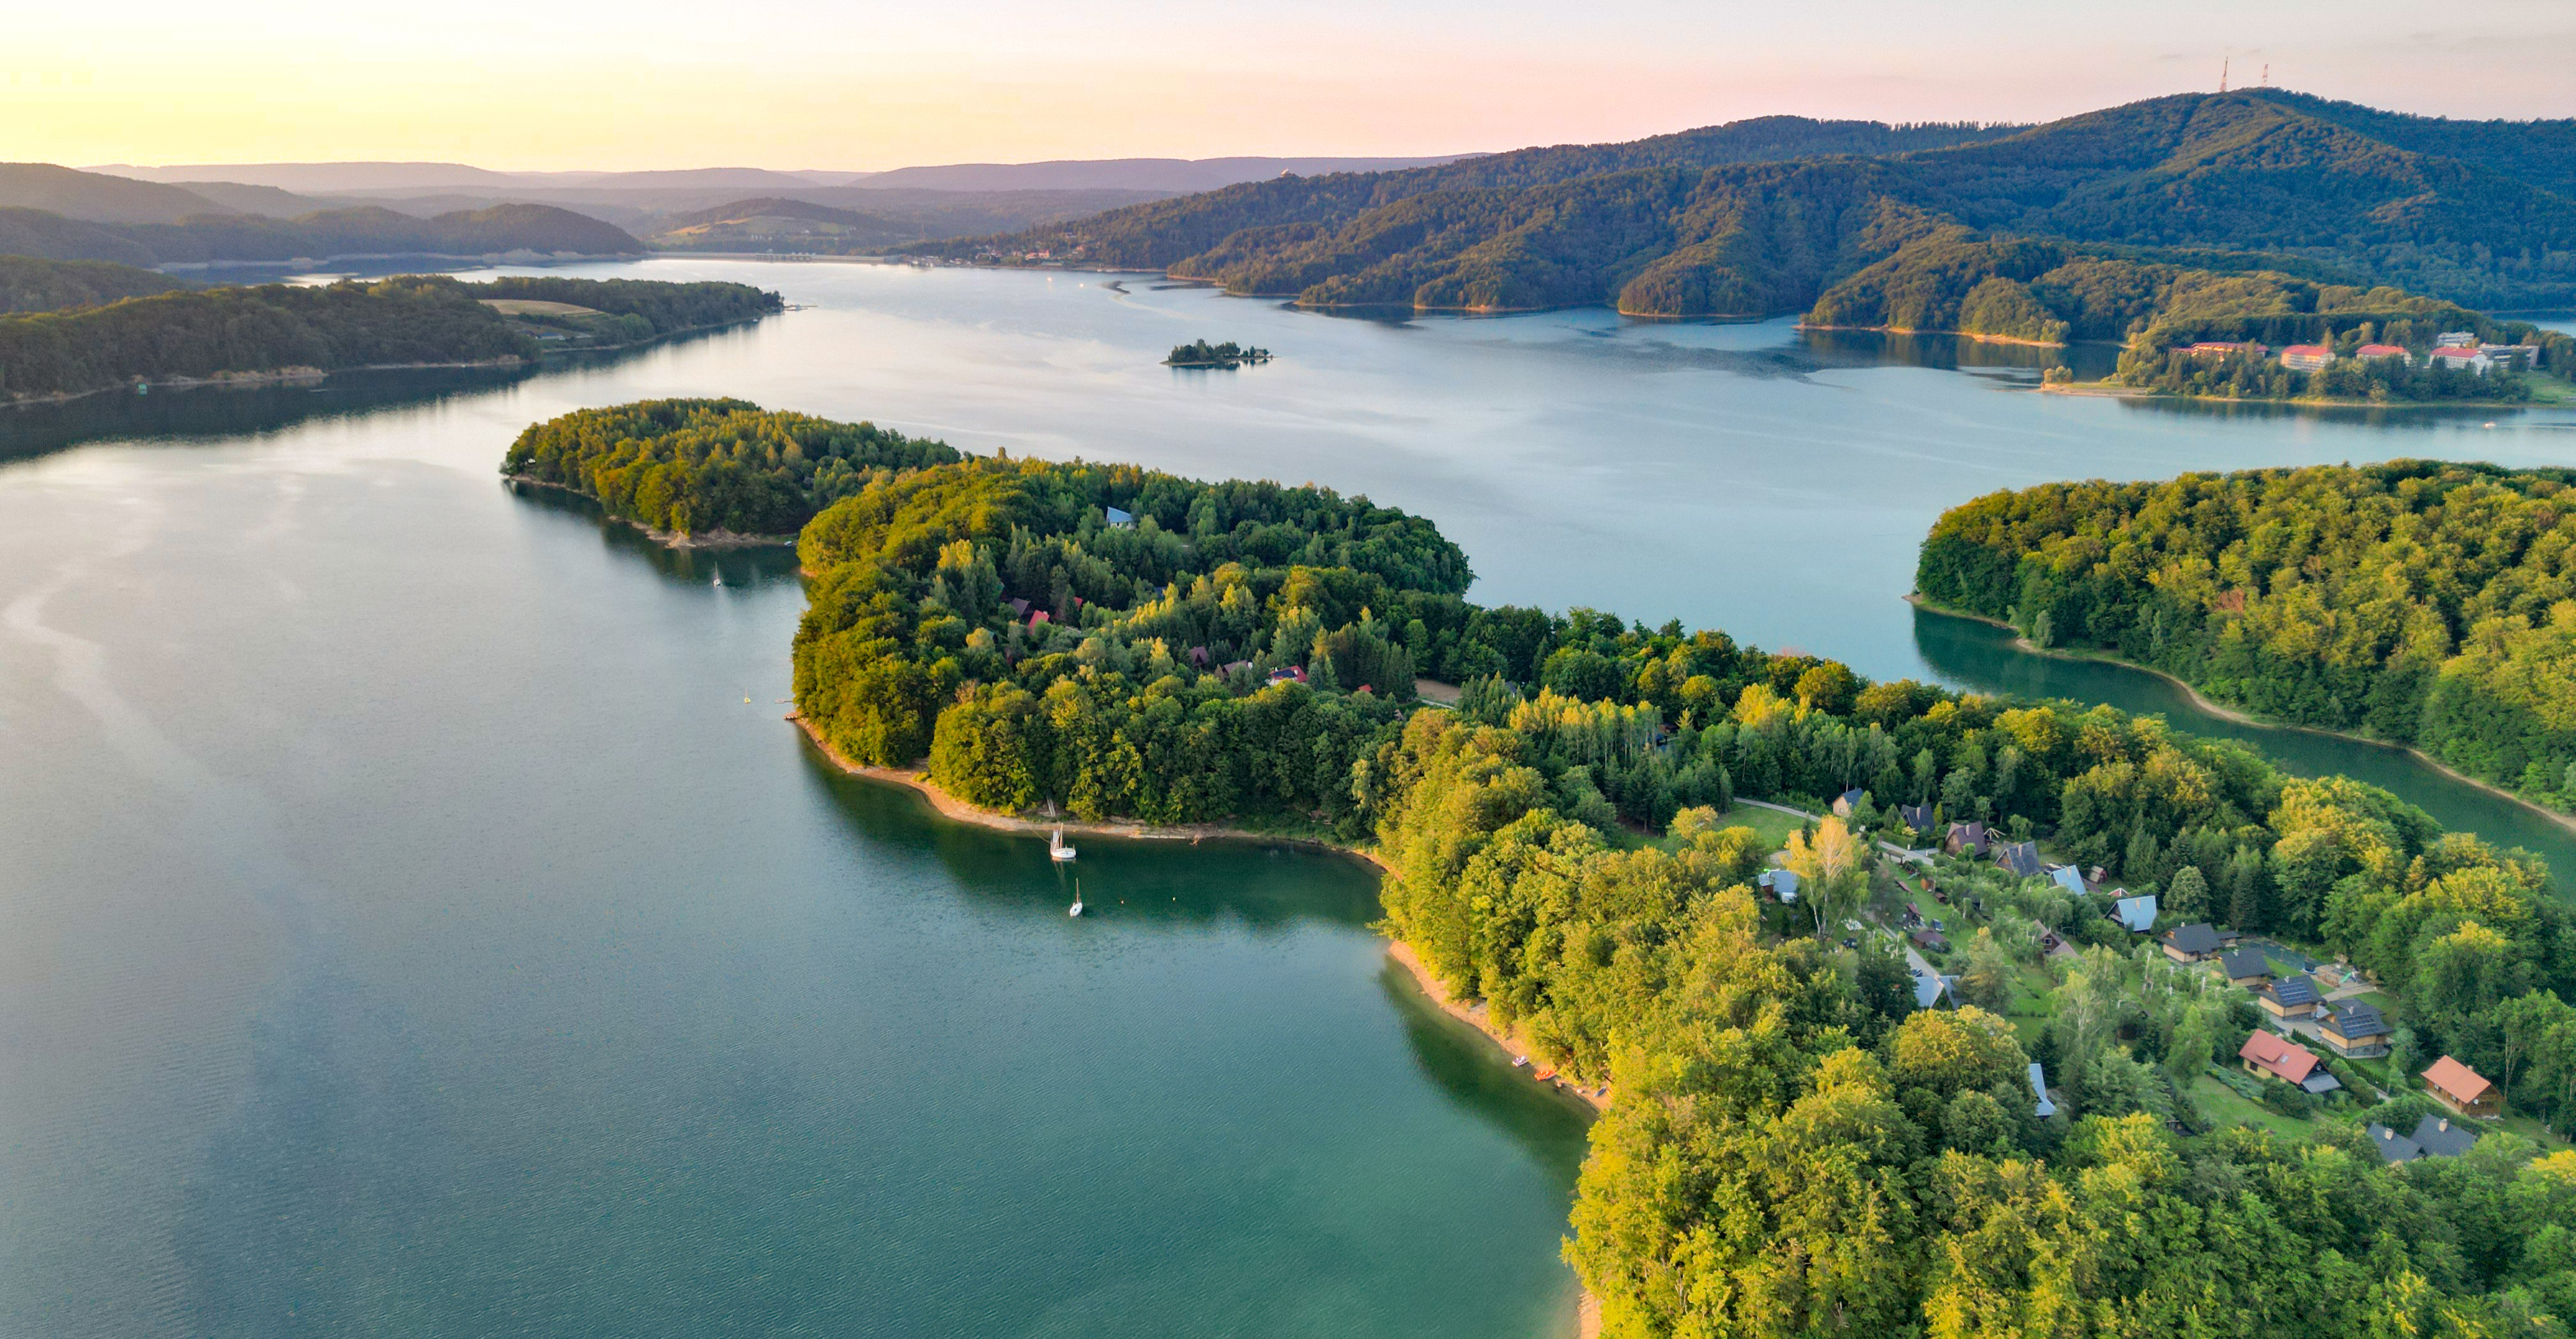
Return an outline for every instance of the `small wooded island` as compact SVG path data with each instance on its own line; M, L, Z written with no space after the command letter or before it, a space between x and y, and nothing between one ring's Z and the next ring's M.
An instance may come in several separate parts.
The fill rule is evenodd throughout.
M844 760L909 769L971 806L1298 832L1374 853L1389 930L1484 1025L1607 1105L1582 1173L1568 1254L1614 1335L2107 1333L2282 1332L2543 1335L2576 1306L2576 1155L2561 1142L2576 1100L2576 925L2539 859L2454 832L2378 787L2286 775L2245 745L2180 736L2157 717L1865 679L1838 662L1741 646L1722 632L1469 602L1467 557L1425 519L1311 486L1189 480L1129 465L1013 460L721 400L596 410L532 429L505 469L544 468L627 512L771 496L780 519L815 507L798 545L811 601L794 639L794 697L804 725ZM2094 588L2012 575L2024 539L1977 543L1983 524L1944 542L1981 588L2064 605ZM2434 479L2388 491L2438 487L2514 531L2558 514L2542 483ZM2185 602L2145 626L2192 645L2205 625ZM1465 685L1453 707L1416 703L1415 674ZM2168 509L2213 524L2264 490ZM2092 536L2101 505L2043 507ZM2091 608L2135 608L2107 585ZM2280 525L2249 529L2268 555Z
M1203 338L1192 343L1176 346L1164 361L1166 365L1177 367L1230 369L1269 361L1273 356L1270 351L1255 346L1239 345L1232 341L1212 345Z

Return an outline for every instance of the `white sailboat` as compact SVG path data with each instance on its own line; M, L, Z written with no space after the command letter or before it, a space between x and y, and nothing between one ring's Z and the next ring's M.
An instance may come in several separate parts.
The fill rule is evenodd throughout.
M1069 910L1069 916L1079 918L1083 913L1083 904L1079 890L1079 883L1077 878L1075 885L1075 898Z
M1049 852L1052 860L1060 862L1073 861L1076 857L1076 848L1064 842L1062 826L1058 825L1051 834Z

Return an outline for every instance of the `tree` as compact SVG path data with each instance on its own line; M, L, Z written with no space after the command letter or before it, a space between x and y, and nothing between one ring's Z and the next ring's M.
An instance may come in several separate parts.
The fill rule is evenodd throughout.
M2173 914L2192 919L2206 919L2210 912L2207 880L2196 866L2186 865L2175 872L2163 895L2162 907ZM2245 927L2246 921L2238 920L2239 927Z

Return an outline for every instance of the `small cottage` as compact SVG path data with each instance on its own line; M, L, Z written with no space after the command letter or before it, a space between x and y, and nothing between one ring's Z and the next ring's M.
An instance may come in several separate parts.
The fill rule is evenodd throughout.
M1981 822L1951 823L1944 841L1944 850L1953 855L1981 855L1989 849L1989 837L1985 824Z
M1832 802L1831 809L1835 816L1849 819L1857 808L1865 800L1865 792L1859 788L1851 788L1842 793Z
M2318 1025L2319 1039L2338 1055L2359 1059L2378 1058L2388 1054L2393 1029L2375 1006L2355 1001L2343 1001L2330 1005Z
M2221 969L2232 985L2252 989L2259 989L2271 981L2271 973L2267 959L2260 949L2246 948L2225 952L2220 956Z
M2324 1071L2317 1055L2275 1034L2257 1029L2240 1050L2240 1059L2247 1072L2292 1084L2311 1094L2319 1094L2339 1089L2341 1085L2330 1073Z
M2493 1084L2454 1058L2444 1055L2422 1074L2426 1091L2437 1100L2463 1115L2492 1119L2501 1114L2503 1102L2501 1093Z
M1900 819L1908 828L1920 832L1930 832L1934 826L1934 807L1928 804L1906 806L1902 805L1898 809Z
M2173 961L2185 963L2206 961L2217 956L2223 946L2223 940L2213 927L2205 923L2194 923L2170 930L2161 938L2164 951Z
M2302 1020L2315 1017L2324 1003L2314 979L2301 973L2273 982L2258 990L2257 1004L2275 1019L2288 1020Z
M2135 933L2147 933L2151 931L2159 913L2157 896L2150 894L2118 899L2115 903L2115 915L2124 927Z
M1770 892L1782 903L1793 904L1797 901L1800 883L1799 876L1793 871L1781 867L1764 871L1757 880L1758 886Z
M2045 872L2034 841L1999 844L1995 849L1995 857L1999 866L2017 877L2036 877Z
M1112 529L1130 529L1134 527L1134 517L1130 512L1114 507L1104 507L1104 516L1107 526Z

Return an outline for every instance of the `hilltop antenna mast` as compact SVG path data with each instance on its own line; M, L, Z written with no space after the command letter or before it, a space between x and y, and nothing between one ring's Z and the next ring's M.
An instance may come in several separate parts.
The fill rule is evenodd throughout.
M2223 58L2222 65L2222 75L2219 92L2223 94L2227 91L2229 58Z
M2259 83L2262 87L2269 88L2269 67L2267 62L2262 67Z

